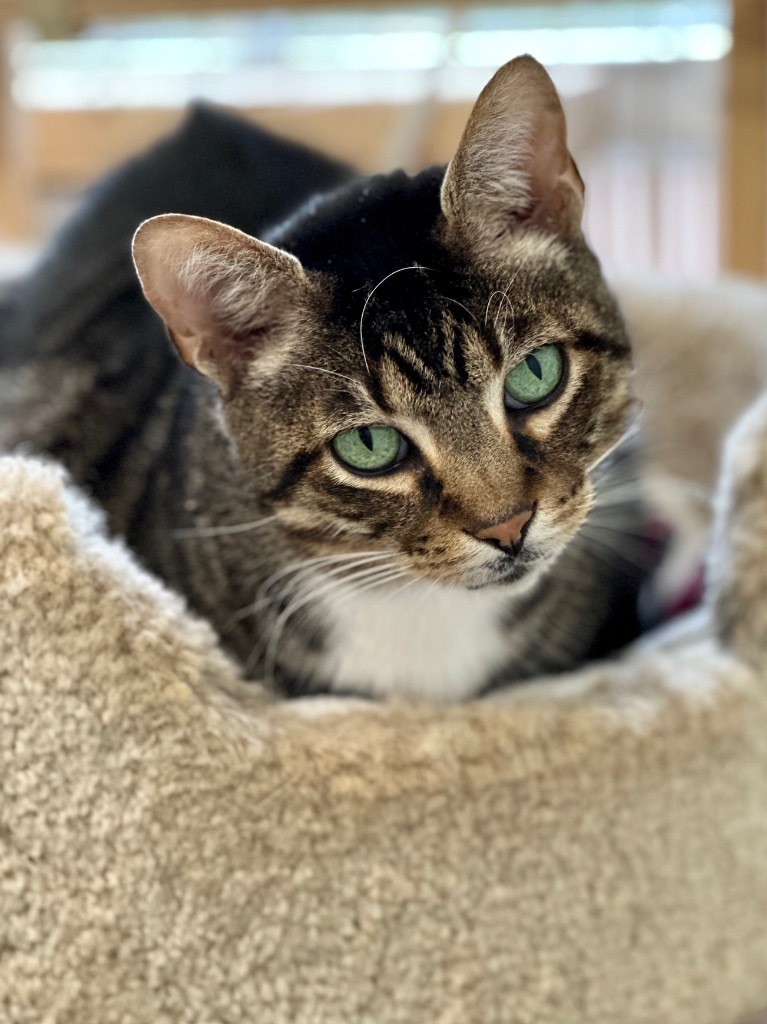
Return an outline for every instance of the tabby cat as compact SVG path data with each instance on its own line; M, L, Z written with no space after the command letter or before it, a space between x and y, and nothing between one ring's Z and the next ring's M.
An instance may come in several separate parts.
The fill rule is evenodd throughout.
M635 627L632 609L638 580L618 547L583 524L610 500L611 456L630 419L630 351L621 316L580 230L584 187L566 146L564 114L550 77L532 57L520 57L500 69L479 97L452 163L411 177L401 172L362 179L325 159L203 110L196 115L221 137L202 140L188 131L123 171L64 234L37 272L7 295L0 344L1 444L54 455L105 506L112 531L123 535L143 560L211 621L246 671L289 694L326 690L444 700L465 699L495 685L570 666L625 639ZM125 268L127 226L154 213L137 230L132 252L145 295L166 326L179 360ZM636 522L642 511L629 504L623 515Z

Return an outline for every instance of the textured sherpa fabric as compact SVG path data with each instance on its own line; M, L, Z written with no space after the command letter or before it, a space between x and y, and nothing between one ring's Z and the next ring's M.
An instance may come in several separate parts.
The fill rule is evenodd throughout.
M452 709L318 699L271 705L257 687L243 687L208 627L187 615L181 601L142 571L118 543L104 538L100 518L52 466L15 456L0 460L0 1016L2 1024L582 1024L734 1024L767 1006L767 565L763 549L767 526L767 405L760 404L731 441L714 573L701 629L665 649L638 650L623 660Z
M659 1024L725 1024L767 1002L767 707L757 674L709 641L676 652L639 655L623 667L601 668L506 699L443 710L392 705L309 717L306 705L266 707L254 693L239 710L235 672L216 650L210 630L184 616L179 601L134 567L125 551L101 538L96 518L67 489L58 470L20 459L0 462L0 703L2 803L0 826L0 1019L16 1024L166 1022L531 1024Z

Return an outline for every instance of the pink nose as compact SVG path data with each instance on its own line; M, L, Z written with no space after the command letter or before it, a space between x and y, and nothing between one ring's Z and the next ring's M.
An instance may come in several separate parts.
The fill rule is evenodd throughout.
M472 531L476 539L499 543L501 548L511 548L518 544L523 537L525 528L531 520L533 513L533 508L526 508L508 519L501 522L492 524Z

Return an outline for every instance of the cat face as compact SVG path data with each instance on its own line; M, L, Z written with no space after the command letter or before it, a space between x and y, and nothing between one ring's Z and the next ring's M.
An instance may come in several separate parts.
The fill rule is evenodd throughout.
M583 186L567 151L562 110L550 79L532 58L520 58L501 69L481 95L448 172L429 171L413 179L399 173L360 181L306 208L265 243L208 220L170 215L146 222L137 232L134 253L147 296L164 319L183 359L214 381L219 390L223 422L260 506L277 514L287 543L302 557L380 551L408 575L474 588L500 583L526 585L543 573L583 524L594 493L588 473L621 436L628 402L629 350L619 315L579 230Z

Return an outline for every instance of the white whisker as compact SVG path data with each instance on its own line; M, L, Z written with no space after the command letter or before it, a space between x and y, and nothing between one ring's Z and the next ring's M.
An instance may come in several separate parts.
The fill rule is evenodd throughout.
M636 532L635 530L627 530L619 527L608 525L607 522L599 521L589 521L586 525L587 536L591 533L600 533L604 532L625 539L629 542L635 541L640 542L644 542L648 539L645 534ZM637 525L634 520L631 525ZM629 521L627 516L625 521ZM621 521L619 519L614 521Z
M253 600L248 604L234 613L234 619L243 619L255 614L260 608L279 600L293 587L298 585L302 577L327 566L338 565L340 571L381 560L391 558L391 552L370 551L318 556L292 563L278 570L261 583ZM269 593L280 581L284 581L277 595Z
M506 288L501 294L502 298L506 303L506 316L504 319L504 329L505 331L509 311L511 312L512 320L512 329L515 322L513 305L509 297L509 293L518 276L522 268L520 266L513 275ZM498 307L494 321L494 329L497 329L497 322L501 307L501 302L499 301Z
M486 307L484 319L484 325L487 326L487 321L488 319L490 306L494 297L497 295L502 295L502 292L499 290L494 290L491 294L488 300Z
M367 307L376 291L387 281L392 277L402 272L410 270L420 271L434 269L422 266L418 264L399 268L385 276L372 290L368 295L363 306L360 318L359 329L359 335L361 348L366 369L370 376L370 370L364 346L363 335L363 321Z
M643 489L638 478L628 482L616 482L603 487L600 483L596 488L595 507L608 507L612 504L620 503L624 499L633 502L642 495Z
M457 305L465 311L471 318L475 323L479 323L477 319L471 311L462 303L456 299L452 298L448 296L440 295L440 298L447 302L451 302Z
M276 593L266 594L257 603L259 607L269 604L275 604L281 602L290 592L300 588L306 579L317 578L321 581L331 581L340 583L349 578L350 570L374 569L383 570L388 568L387 563L370 557L351 559L339 564L334 565L329 568L327 566L306 568L290 577L286 582Z
M265 668L265 678L269 685L274 685L274 674L277 650L281 638L288 620L304 607L326 594L340 588L345 584L350 584L391 571L392 567L377 566L358 569L342 580L333 579L322 584L299 596L282 611L275 622L268 635L264 658Z
M337 597L339 604L352 598L355 598L369 590L379 587L408 575L407 570L400 568L391 568L386 571L381 573L381 577L376 577L362 585L354 584L348 589L348 592ZM344 580L338 580L341 587L346 581Z
M334 371L308 364L292 363L291 365L295 367L329 375L348 381L355 385L359 389L364 389L362 382L344 374Z
M260 528L277 520L276 514L251 522L226 526L198 527L178 529L171 532L171 536L177 539L222 536L237 534Z
M403 584L395 590L386 596L391 600L418 581L416 577L411 577Z
M362 561L391 558L391 552L374 551L349 552L318 556L292 563L269 576L260 586L256 596L261 596L267 592L276 581L294 572L306 569L314 569L335 564L347 565Z
M577 537L578 541L589 549L594 557L608 564L613 562L615 558L635 568L640 569L646 568L646 559L639 559L631 555L625 548L603 537L596 537L585 529L581 529ZM610 557L603 552L609 552ZM634 547L639 546L634 542Z
M630 424L619 438L586 469L587 473L592 473L600 466L604 463L607 458L614 453L619 446L636 436L640 427L639 419L637 418Z

